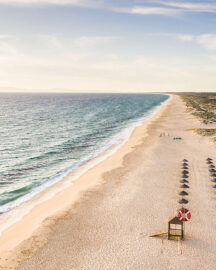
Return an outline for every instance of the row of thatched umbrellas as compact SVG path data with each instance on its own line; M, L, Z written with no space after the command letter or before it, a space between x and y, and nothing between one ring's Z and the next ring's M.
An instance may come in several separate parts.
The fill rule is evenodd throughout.
M179 201L180 204L187 204L188 202L188 200L183 197L188 196L188 193L183 189L188 189L189 187L189 183L188 179L189 177L188 164L188 160L184 159L182 163L182 180L179 182L181 182L181 186L180 186L182 189L179 194L182 198Z
M215 184L213 187L216 189L216 171L215 167L213 163L213 160L211 158L207 158L206 161L209 166L209 172L212 179L212 180Z

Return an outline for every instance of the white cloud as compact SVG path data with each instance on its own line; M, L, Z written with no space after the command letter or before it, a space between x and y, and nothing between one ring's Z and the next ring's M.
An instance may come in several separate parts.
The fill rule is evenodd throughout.
M118 39L118 37L106 36L82 36L84 37L80 37L75 40L74 43L77 47L83 48L101 45L104 45Z
M193 3L195 2L174 1L156 0L139 0L134 2L137 4L134 6L132 1L131 6L132 7L125 7L117 8L115 7L111 8L113 11L118 12L135 14L146 15L156 15L173 16L181 14L190 13L216 13L216 3L206 1Z
M138 57L131 61L127 60L124 64L120 61L106 61L102 63L91 63L87 64L75 63L67 63L67 65L59 64L51 67L39 65L38 67L18 67L6 68L0 72L1 85L23 88L29 88L40 89L51 88L66 89L86 91L123 91L121 92L130 91L140 92L151 91L158 91L162 90L166 91L201 90L215 90L215 76L216 68L213 66L201 66L175 65L152 61L150 59L137 56ZM8 76L7 72L10 72L10 76Z
M216 49L216 34L209 34L195 35L185 34L167 33L148 33L145 35L161 37L165 37L177 39L184 42L193 42L197 44L202 46L205 49L209 51L215 51Z
M212 12L210 13L216 12L216 4L211 2L207 3L206 2L198 3L200 2L195 3L189 2L166 1L158 1L156 2L166 6L177 8L179 8L185 11L198 12Z
M33 5L31 4L38 5L67 5L84 6L89 6L97 4L99 4L103 1L101 0L0 0L0 4L13 5Z
M53 35L47 35L43 34L45 35L40 35L40 36L42 39L43 40L51 45L56 48L62 48L62 44L60 40L57 36Z
M34 5L68 5L88 8L92 8L108 10L113 12L122 13L134 14L145 15L153 15L174 16L178 16L179 14L199 12L202 13L216 13L216 3L210 2L190 2L176 1L154 0L132 0L124 2L124 1L117 2L108 0L0 0L0 4L9 5L23 6Z
M192 2L190 1L175 1L157 0L136 0L135 2L141 6L147 7L150 3L152 8L157 8L170 9L172 10L170 12L174 11L173 12L174 16L176 11L177 14L181 13L183 14L186 13L216 13L216 3L207 0L207 1ZM169 16L169 12L167 10L167 12ZM165 11L163 15L166 15Z
M168 33L145 33L145 35L150 36L161 37L165 37L177 39L183 41L193 41L195 38L195 36L188 34L184 34Z
M180 34L182 35L176 35L177 38L183 41L193 41L194 40L194 36L192 35L184 34Z
M199 45L200 45L205 49L209 51L215 51L216 49L216 34L210 34L194 35L182 35L174 34L173 37L177 38L183 41L191 41L197 43Z
M57 88L61 89L64 88L76 90L91 91L156 91L163 90L167 91L176 90L187 90L194 89L199 90L203 87L214 90L216 68L205 63L195 66L190 65L190 61L179 59L177 55L175 64L169 59L166 61L149 57L145 57L137 52L132 56L127 54L124 50L115 55L113 49L109 50L103 50L106 46L116 40L118 41L118 37L98 36L86 36L75 39L53 34L27 37L21 38L13 38L1 37L0 42L0 81L1 86L31 88ZM175 38L184 42L195 42L213 51L216 37L212 34L196 36L192 35L162 33L161 36ZM32 45L35 39L36 43L35 47L27 46L26 43ZM40 44L39 51L36 45ZM119 42L124 43L120 38ZM213 44L209 47L209 43Z
M116 9L114 10L119 12L133 14L146 15L158 15L171 16L181 14L181 10L177 9L168 8L160 7L156 7L138 6L134 6L136 7L126 8L122 8Z
M211 51L215 51L216 49L216 34L206 34L198 36L195 39L197 43L201 45L206 49Z
M14 46L9 43L5 41L0 41L0 58L1 56L6 57L13 57L18 54L18 52L17 50Z
M0 33L0 41L2 39L6 39L13 38L15 36L9 35L1 35Z

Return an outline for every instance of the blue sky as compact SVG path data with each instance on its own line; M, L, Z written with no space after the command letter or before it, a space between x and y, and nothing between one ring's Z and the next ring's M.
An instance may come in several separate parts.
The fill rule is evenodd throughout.
M216 16L216 1L180 1L154 0L150 1L140 0L119 0L115 1L99 0L0 0L0 83L1 91L9 90L9 88L29 89L42 91L52 89L85 92L91 91L98 92L137 92L160 91L216 91L216 32L215 28Z

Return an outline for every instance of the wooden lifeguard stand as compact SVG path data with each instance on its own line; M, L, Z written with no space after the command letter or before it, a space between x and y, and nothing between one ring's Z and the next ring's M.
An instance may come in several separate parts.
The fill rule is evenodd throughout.
M179 239L183 240L184 236L184 233L183 222L178 219L178 217L171 217L168 222L168 240L173 239Z

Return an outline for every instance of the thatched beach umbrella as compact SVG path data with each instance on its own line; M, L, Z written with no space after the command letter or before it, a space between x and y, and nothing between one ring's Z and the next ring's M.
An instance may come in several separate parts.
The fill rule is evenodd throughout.
M189 183L189 181L185 179L184 179L179 182L183 183Z
M183 170L182 173L184 174L188 174L190 173L186 170Z
M186 174L184 174L183 173L182 178L188 178L190 177Z
M188 160L186 159L184 159L183 162L188 162Z
M184 191L182 191L178 194L182 196L187 196L189 194L183 190Z
M189 188L189 186L185 184L181 185L181 188Z
M205 159L208 161L209 161L213 160L210 158Z
M209 172L214 173L216 172L216 170L214 169L209 169Z
M216 178L214 178L213 177L212 182L216 182Z
M188 200L184 199L179 200L179 203L182 204L187 204L188 202Z
M211 161L207 161L207 164L213 164L213 162Z
M181 165L185 166L188 166L188 163L185 162Z
M208 167L210 168L214 168L216 167L212 164Z

